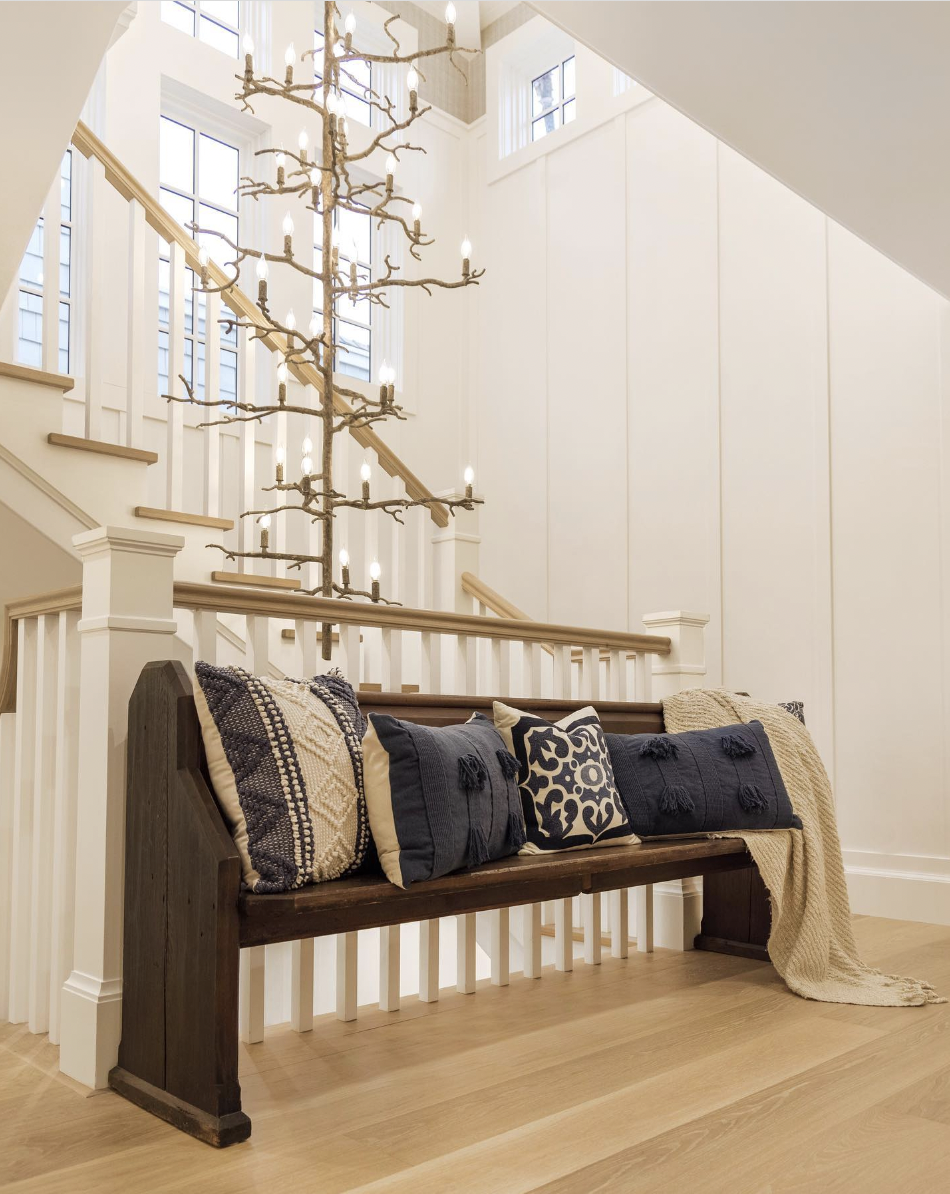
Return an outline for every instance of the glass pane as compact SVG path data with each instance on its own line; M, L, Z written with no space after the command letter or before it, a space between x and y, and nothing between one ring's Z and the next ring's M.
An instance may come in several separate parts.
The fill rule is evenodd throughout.
M576 100L573 99L564 104L563 111L563 122L565 125L571 122L575 119L576 111Z
M336 306L337 313L345 320L351 320L368 326L370 322L370 305L367 299L359 299L354 303L347 295L343 295L338 298ZM341 259L341 272L345 278L349 278L349 263ZM366 272L363 268L359 272L358 276L361 281L366 281Z
M61 219L68 222L71 218L71 198L72 164L71 151L67 151L63 159L61 170Z
M567 99L575 96L575 59L573 55L563 63L563 98Z
M238 221L237 217L219 211L203 203L199 207L199 225L205 232L198 237L199 244L206 246L212 259L221 266L235 258L234 250L218 236L208 234L207 230L221 232L236 244L238 235Z
M194 331L194 287L196 279L193 270L187 269L184 272L184 328L186 335L191 335Z
M237 401L237 353L229 351L222 351L220 355L220 398L229 400L233 403Z
M205 399L205 343L200 340L196 342L198 358L197 373L197 379L195 387L197 397L201 399ZM186 341L186 358L188 357L189 351L194 349L191 341ZM191 377L190 367L186 369L186 375ZM218 395L210 395L209 397L213 399Z
M238 57L239 39L236 33L226 29L214 21L202 16L200 20L199 36L201 41L226 54L231 57Z
M69 374L69 352L70 310L69 304L60 302L59 307L59 372Z
M559 87L559 68L556 66L532 82L532 116L536 117L560 102Z
M194 219L194 205L192 200L185 198L165 189L160 189L159 198L161 204L182 226L191 235L191 225ZM163 239L159 237L159 246L160 254L165 256L169 255L169 246Z
M181 123L162 116L160 120L160 184L190 194L195 191L194 166L194 131Z
M365 90L372 86L372 63L360 60L356 60L341 66L340 81L343 91L351 91L361 98L364 98Z
M368 102L349 93L343 94L345 113L347 118L368 127L371 123L371 107Z
M161 9L161 16L163 21L188 34L194 35L194 12L183 4L166 0L162 0Z
M201 13L211 17L223 24L228 25L235 29L239 28L239 3L235 0L201 0L200 7Z
M158 360L158 392L161 397L168 392L168 359L169 351L168 346L169 336L167 331L159 331Z
M206 319L207 297L204 293L199 290L192 298L197 298L198 314L198 321L197 334L202 340L206 339ZM192 272L190 279L193 283L197 280Z
M336 327L336 336L339 346L337 350L337 367L340 372L366 381L370 380L370 335L368 330L339 320Z
M324 52L324 38L322 32L314 30L314 42L313 46L314 50L313 64L314 68L314 78L318 81L322 81ZM321 97L316 97L321 102Z
M199 138L198 191L202 199L233 211L237 210L237 190L239 179L239 150L202 133Z
M166 260L160 259L158 269L159 291L159 326L168 328L169 320L170 263Z
M186 338L184 342L184 361L182 373L189 384L194 384L193 360L194 348L193 342L190 338Z
M17 357L21 363L38 368L42 367L42 298L22 291L19 294L19 328Z
M238 343L237 336L237 328L233 325L228 329L227 325L219 319L221 344L231 345L236 348ZM222 315L221 319L231 316L231 312L222 307Z
M366 263L371 262L371 219L368 213L364 214L338 209L338 225L340 233L341 254L349 258L351 254L351 245L356 244L356 257L359 262Z
M560 125L560 109L555 109L552 111L532 122L532 141L537 141L549 133L555 131Z
M59 282L60 294L66 298L70 293L70 262L71 240L71 229L65 225L60 227L60 253Z
M42 217L35 226L21 264L19 278L22 283L39 287L43 286L43 267L44 237L43 222Z

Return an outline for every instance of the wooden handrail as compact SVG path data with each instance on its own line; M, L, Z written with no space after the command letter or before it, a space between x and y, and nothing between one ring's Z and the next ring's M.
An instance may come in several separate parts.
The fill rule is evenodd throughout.
M461 586L464 592L471 596L499 617L527 621L532 620L529 615L502 596L472 573L466 571L461 574Z
M86 158L94 157L104 167L106 181L129 202L135 200L143 209L146 221L165 241L177 243L183 249L186 263L194 272L199 272L198 246L173 216L164 209L93 132L80 120L72 136L72 145ZM371 428L355 428L349 432L361 446L375 453L386 474L401 479L410 498L432 500L434 496L419 479ZM222 302L240 319L257 324L261 314L249 296L235 285L221 293ZM311 363L302 363L289 365L290 371L301 383L312 386L321 394L323 389L322 377ZM449 525L449 511L443 504L434 502L429 508L430 517L440 528ZM282 352L286 347L285 338L269 330L262 338L262 342L271 352ZM229 280L224 271L212 260L208 266L209 279L213 286L225 286ZM341 395L334 394L334 407L342 414L350 413L352 408Z

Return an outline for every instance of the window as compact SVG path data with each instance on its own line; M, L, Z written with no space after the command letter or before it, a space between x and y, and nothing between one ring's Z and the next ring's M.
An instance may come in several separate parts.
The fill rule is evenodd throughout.
M372 63L359 61L348 63L340 68L340 87L343 94L346 117L370 128L372 109L365 95L372 84ZM322 31L316 30L314 34L314 78L318 88L322 83L322 65L324 53L324 37Z
M43 366L43 308L45 288L49 283L44 276L46 221L54 212L47 209L35 226L19 271L18 326L17 358L21 363L38 368ZM71 263L72 231L72 157L69 149L63 159L60 172L59 267L58 371L65 374L70 370L70 338L72 290Z
M238 241L237 189L239 180L239 150L209 134L162 115L160 122L160 202L191 235L193 221L202 229L224 233L234 244ZM199 398L203 398L206 337L204 293L194 291L196 280L193 270L185 269L185 347L183 372ZM159 284L159 393L168 393L168 348L170 269L168 244L160 239ZM221 327L220 394L208 398L236 398L237 370L237 329L227 332ZM227 243L206 231L196 238L220 265L234 258Z
M237 59L239 53L240 5L238 0L162 0L161 9L162 20L190 36L197 36L200 40Z
M338 345L335 368L340 372L365 381L371 379L371 303L364 297L354 302L345 294L337 300L333 336ZM335 212L335 231L339 239L339 273L344 279L349 277L351 260L356 260L359 280L364 281L372 276L372 222L369 212L353 212L338 208ZM315 223L314 270L322 272L321 224L318 216ZM315 279L314 288L314 315L322 319L322 286Z
M537 141L575 119L575 59L573 55L531 81L531 141Z

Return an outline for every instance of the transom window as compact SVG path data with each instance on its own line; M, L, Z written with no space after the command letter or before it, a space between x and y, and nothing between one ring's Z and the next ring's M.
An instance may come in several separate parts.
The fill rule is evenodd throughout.
M576 113L575 84L575 58L573 55L533 79L531 86L532 117L531 126L531 141L536 141L572 121Z
M238 243L238 217L239 149L205 132L163 115L160 120L160 202L192 236L192 222L203 230L213 230L225 234L234 244ZM194 290L197 281L193 270L185 269L185 347L182 371L200 398L204 396L205 355L207 335L205 315L206 295ZM170 257L168 244L160 238L159 283L159 393L168 393ZM208 396L236 399L237 367L237 331L221 329L220 394ZM204 231L195 238L219 265L234 259L233 250L217 236Z
M44 276L45 238L47 234L45 217L40 217L34 229L19 270L18 325L17 358L21 363L38 368L43 366L43 315L44 295L50 280L55 285L56 279L47 280ZM73 201L72 196L72 157L69 149L62 161L60 174L58 363L58 371L67 375L70 369L70 339L72 294L71 263ZM55 223L52 231L55 236Z
M346 117L368 127L372 124L372 110L364 89L369 89L372 85L372 64L368 62L356 61L340 66L340 88L343 94ZM322 31L314 30L314 78L318 89L322 84L322 67L325 41Z
M190 36L197 36L200 40L235 58L239 55L240 5L239 0L162 0L161 9L162 20Z
M361 297L355 302L346 294L337 300L333 334L338 346L335 367L340 372L365 381L371 379L372 322L370 301ZM351 261L356 260L358 279L363 282L372 277L372 222L369 212L353 212L338 208L334 212L335 230L339 245L339 274L345 279L349 278ZM321 220L317 216L315 224L314 268L318 272L322 272ZM322 320L322 285L314 280L314 316Z

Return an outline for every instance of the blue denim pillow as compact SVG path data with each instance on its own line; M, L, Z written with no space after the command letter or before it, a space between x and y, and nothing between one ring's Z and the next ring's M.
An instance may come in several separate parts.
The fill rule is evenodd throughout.
M803 827L794 812L762 722L754 722L679 734L605 735L617 785L634 833L643 838L729 830L762 830Z

